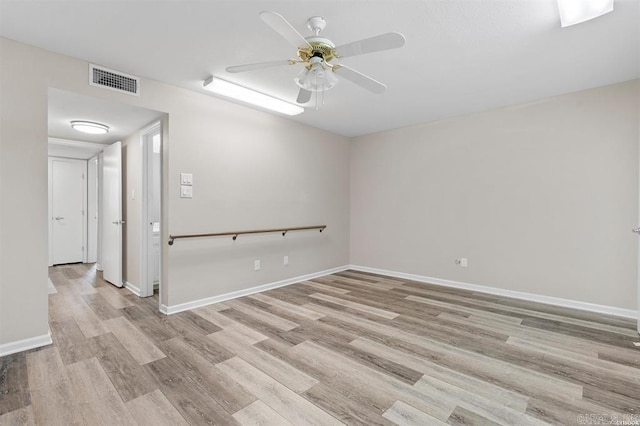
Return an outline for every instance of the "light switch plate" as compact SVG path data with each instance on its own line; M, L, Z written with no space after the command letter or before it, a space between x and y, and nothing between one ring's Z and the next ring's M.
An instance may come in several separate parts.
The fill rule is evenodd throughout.
M193 196L193 189L191 186L181 185L181 190L180 194L181 198L192 198Z
M181 173L180 175L181 185L193 185L193 175L190 173Z

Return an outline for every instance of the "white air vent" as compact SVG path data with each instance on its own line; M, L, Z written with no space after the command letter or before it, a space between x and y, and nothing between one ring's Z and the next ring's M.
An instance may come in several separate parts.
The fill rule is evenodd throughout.
M139 85L139 78L121 72L90 64L89 69L89 84L95 86L133 95L139 96L140 92Z

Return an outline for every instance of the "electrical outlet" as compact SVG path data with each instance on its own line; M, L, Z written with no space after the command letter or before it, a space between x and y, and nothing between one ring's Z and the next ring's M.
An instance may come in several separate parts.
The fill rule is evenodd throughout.
M254 269L255 271L259 271L261 268L261 261L259 260L255 260L254 263Z
M289 262L289 257L285 255L283 260L283 264L284 266L288 266Z

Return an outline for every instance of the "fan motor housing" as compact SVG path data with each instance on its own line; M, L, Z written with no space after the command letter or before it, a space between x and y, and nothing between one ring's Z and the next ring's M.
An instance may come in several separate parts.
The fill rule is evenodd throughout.
M336 57L335 50L335 45L328 39L320 37L309 37L305 39L312 45L312 49L306 48L299 48L297 54L300 59L304 62L309 62L311 57L318 56L328 62Z

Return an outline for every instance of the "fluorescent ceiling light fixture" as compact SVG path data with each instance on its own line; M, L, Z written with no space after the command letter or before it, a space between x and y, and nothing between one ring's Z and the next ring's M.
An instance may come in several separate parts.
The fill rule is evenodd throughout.
M559 12L560 12L561 26L565 27L584 22L613 11L613 4L614 0L558 0Z
M76 130L84 133L93 134L105 134L109 132L109 127L103 124L94 122L86 121L75 120L70 122L72 128Z
M220 95L254 105L260 107L288 115L297 115L303 112L304 108L262 93L229 82L212 76L203 82L203 87L207 90Z

